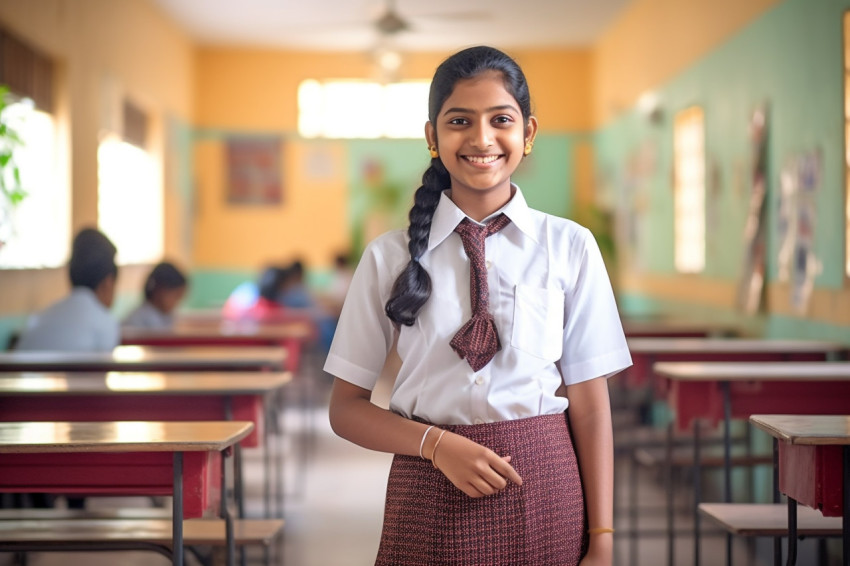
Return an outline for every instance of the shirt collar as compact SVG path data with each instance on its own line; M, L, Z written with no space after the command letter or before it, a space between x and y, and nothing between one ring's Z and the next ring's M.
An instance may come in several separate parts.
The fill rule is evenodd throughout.
M433 216L429 237L428 250L432 250L448 237L462 220L468 216L448 197L448 191L443 191ZM512 184L514 195L504 206L484 219L485 223L501 213L509 217L512 223L525 235L537 243L533 219L526 201L518 185Z

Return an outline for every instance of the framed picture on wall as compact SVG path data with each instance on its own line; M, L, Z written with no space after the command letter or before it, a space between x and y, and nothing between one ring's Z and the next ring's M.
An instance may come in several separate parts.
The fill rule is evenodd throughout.
M283 143L281 137L231 137L226 142L226 186L227 202L231 204L250 205L277 205L283 201L282 173L282 155Z

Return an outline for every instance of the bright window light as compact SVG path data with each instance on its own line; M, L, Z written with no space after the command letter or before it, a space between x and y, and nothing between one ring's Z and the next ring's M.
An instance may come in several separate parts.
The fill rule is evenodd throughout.
M321 137L330 138L357 138L370 139L383 137L394 138L422 138L424 134L424 125L427 120L428 81L407 81L398 83L382 84L375 82L349 80L319 82L314 80L306 80L299 86L299 132L302 137L309 138Z
M675 119L674 130L674 262L676 270L683 273L699 273L705 268L705 169L704 120L703 111L697 107L691 107L678 113Z
M16 150L15 158L19 168L22 187L27 195L12 212L11 222L3 221L4 232L0 238L4 243L0 249L0 268L36 268L59 267L67 261L70 245L70 197L68 184L62 180L60 173L60 162L57 141L57 129L54 119L50 114L36 110L30 101L11 103L4 112L4 116L23 140L23 145Z
M118 249L117 260L119 264L154 263L162 257L164 246L164 227L163 190L157 165L151 155L139 147L125 142L112 135L102 141L98 150L98 170L99 182L98 205L99 227L112 241Z

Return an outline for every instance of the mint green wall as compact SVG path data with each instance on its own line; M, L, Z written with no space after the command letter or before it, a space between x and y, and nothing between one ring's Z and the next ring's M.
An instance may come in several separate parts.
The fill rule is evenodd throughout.
M668 82L656 87L663 119L654 123L634 108L595 133L598 178L602 181L612 203L628 201L635 192L645 196L646 214L632 233L646 273L665 275L673 273L672 146L673 117L677 112L694 104L704 108L707 157L707 262L704 276L736 283L743 265L743 233L749 196L753 153L749 136L749 119L755 107L765 101L768 105L768 277L771 282L777 278L779 178L782 166L791 155L818 149L822 152L822 179L817 200L815 251L824 268L815 281L816 287L834 289L843 286L844 242L844 199L843 12L850 8L849 0L786 0ZM768 321L767 334L788 336L815 335L826 338L848 338L847 329L776 318ZM653 148L655 156L648 173L633 165L642 148ZM623 297L623 302L641 308L641 296Z

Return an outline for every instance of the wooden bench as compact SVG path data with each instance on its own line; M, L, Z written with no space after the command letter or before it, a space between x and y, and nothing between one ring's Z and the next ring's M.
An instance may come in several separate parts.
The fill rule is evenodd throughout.
M773 537L788 536L788 516L787 505L783 504L702 503L698 507L702 514L717 523L730 534L747 537ZM811 508L800 506L798 510L797 523L797 537L840 537L842 533L842 517L825 517L819 512Z
M61 510L45 509L3 510L0 514L0 551L13 552L48 551L105 551L143 548L170 557L172 538L172 521L169 510L153 508L105 510ZM266 565L270 563L268 550L284 529L283 519L236 519L232 521L235 547L258 546L263 547ZM183 521L183 545L204 563L211 562L192 547L224 547L226 543L225 521L220 519L190 519Z

